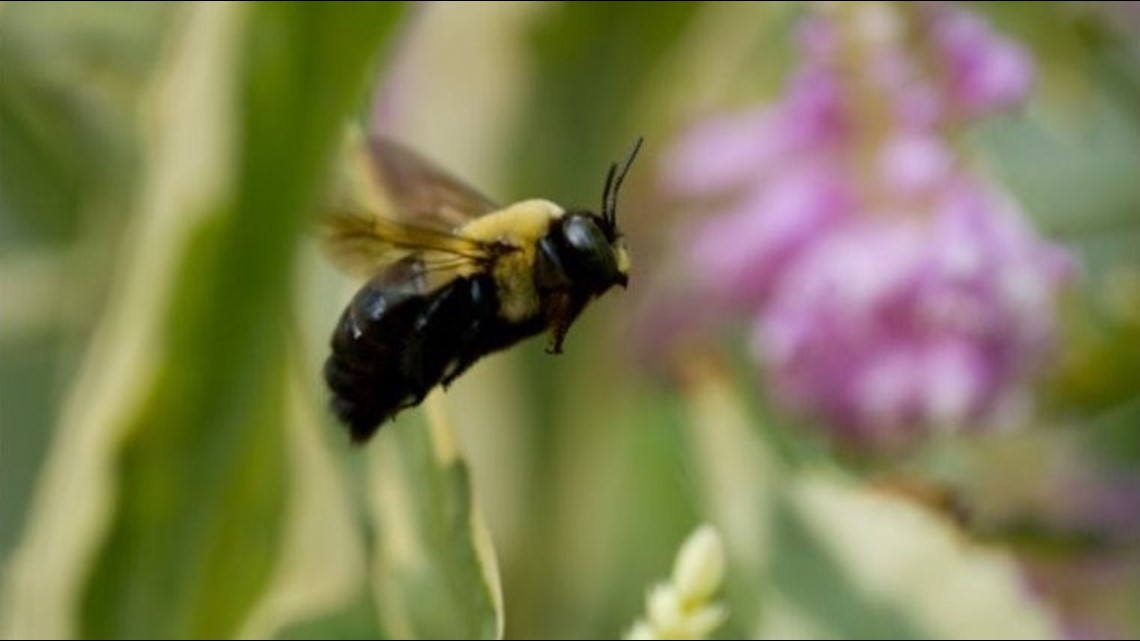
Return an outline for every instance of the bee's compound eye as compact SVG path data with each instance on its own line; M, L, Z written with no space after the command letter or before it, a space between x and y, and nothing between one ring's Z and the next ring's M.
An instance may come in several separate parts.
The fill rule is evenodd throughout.
M571 247L582 252L594 252L605 251L609 249L609 244L602 231L594 221L585 216L573 216L564 224L563 233L566 240Z
M569 251L568 262L571 267L571 272L582 278L593 287L603 289L615 282L618 271L613 248L600 227L590 214L579 214L570 216L562 225L562 234Z

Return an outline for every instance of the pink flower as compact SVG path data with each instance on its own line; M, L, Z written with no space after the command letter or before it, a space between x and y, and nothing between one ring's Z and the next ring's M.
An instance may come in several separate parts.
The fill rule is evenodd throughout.
M708 287L721 293L724 302L748 309L765 303L784 274L789 263L795 261L801 252L841 219L849 209L844 202L850 198L845 183L821 167L809 166L799 170L792 169L781 173L779 179L758 186L727 213L702 225L696 232L693 247L694 260L700 265L699 275Z
M752 112L713 119L697 125L676 145L665 170L665 181L676 194L687 196L704 196L741 187L754 181L756 175L767 171L785 154L792 150L793 142L780 131L779 125L768 110L758 110Z
M1028 95L1033 83L1034 75L1033 64L1027 52L1012 42L999 36L978 16L944 3L933 3L927 6L932 40L943 58L947 79L948 97L958 111L968 117L982 116L1011 107L1023 101Z
M877 15L858 17L859 7L809 17L799 33L805 59L776 103L738 116L707 120L690 130L666 161L665 178L678 195L718 203L722 213L701 220L690 237L693 263L706 291L726 307L753 316L754 355L766 366L775 399L786 408L819 416L844 434L874 445L904 442L932 429L974 429L1021 394L1026 379L1048 352L1053 334L1053 299L1068 270L1065 253L1038 238L1015 203L970 170L946 138L946 129L1022 100L1032 84L1032 64L1016 45L998 36L978 17L946 3L929 3L916 12L917 27L930 34L933 64L909 50L916 38L866 36L867 25L904 25L890 5L876 5ZM862 58L850 59L851 38L860 38Z
M900 199L920 198L930 193L945 182L950 176L955 160L943 140L929 133L911 133L907 132L884 142L878 158L876 179Z
M787 407L817 414L851 434L878 443L902 442L925 429L966 429L976 425L1005 400L1047 352L1052 335L1052 295L1060 276L1053 268L1051 252L1018 219L1019 211L946 206L927 220L852 215L847 224L818 239L780 277L771 302L760 309L754 331L756 356L767 365L776 395ZM983 189L977 185L950 183L948 190ZM960 197L952 191L942 196L949 201Z

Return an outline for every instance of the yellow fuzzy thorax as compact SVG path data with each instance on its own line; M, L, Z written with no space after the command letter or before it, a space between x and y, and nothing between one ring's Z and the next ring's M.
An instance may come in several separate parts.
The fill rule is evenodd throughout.
M478 218L461 227L457 232L466 237L488 242L499 241L516 247L520 250L502 256L496 263L493 274L498 289L501 306L499 312L502 317L513 322L525 320L539 312L539 298L534 286L533 268L537 243L549 230L551 223L563 215L565 211L556 204L547 200L535 199L520 202Z

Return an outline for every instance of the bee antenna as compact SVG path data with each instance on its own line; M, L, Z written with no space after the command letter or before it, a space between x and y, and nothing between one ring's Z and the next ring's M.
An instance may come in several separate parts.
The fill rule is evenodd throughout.
M624 180L643 143L643 137L639 136L617 175L611 190L610 187L610 180L613 176L615 171L616 165L612 165L610 171L610 175L607 179L606 193L608 197L603 204L603 209L611 224L616 225L616 214L617 198Z
M613 183L617 169L617 163L612 163L607 174L603 191L602 200L602 218L608 222L612 222L614 213L611 209L611 198Z

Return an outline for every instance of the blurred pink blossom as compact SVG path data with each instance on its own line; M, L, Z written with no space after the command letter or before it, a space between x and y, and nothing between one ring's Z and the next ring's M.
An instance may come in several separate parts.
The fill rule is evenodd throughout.
M922 221L852 214L849 223L818 239L781 276L777 295L760 311L754 331L757 354L770 368L775 391L785 403L801 410L816 410L861 438L892 440L909 438L907 431L929 426L968 426L976 423L1025 377L1049 345L1052 334L1052 293L1058 277L1051 252L1021 222L1018 211L979 198L974 207L944 205L934 219ZM960 196L948 188L947 199Z
M663 168L666 182L679 196L716 203L722 213L700 221L691 239L696 272L727 308L752 313L755 356L767 366L773 391L783 406L821 416L847 434L874 443L907 440L930 429L969 429L1018 395L1028 375L1047 352L1053 336L1053 296L1069 270L1066 253L1038 238L1014 201L972 171L947 136L970 119L1014 106L1028 95L1034 70L1025 51L996 33L979 17L950 3L924 3L904 8L882 3L854 3L807 16L799 34L803 61L779 99L754 111L703 121L681 137ZM922 40L898 37L898 29L916 29Z
M977 117L1015 106L1025 99L1031 88L1034 74L1032 62L1024 49L998 35L978 16L944 3L930 3L925 6L932 39L942 59L947 83L947 98L964 116Z

